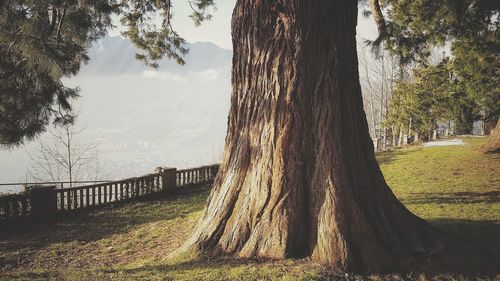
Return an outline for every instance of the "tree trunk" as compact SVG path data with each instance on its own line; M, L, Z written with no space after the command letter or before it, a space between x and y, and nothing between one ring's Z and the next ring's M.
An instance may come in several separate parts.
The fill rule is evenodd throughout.
M500 153L500 119L498 119L495 128L491 131L488 143L485 144L482 148L483 152L486 153Z
M398 143L398 147L401 147L403 144L404 127L403 123L401 123L399 129Z
M377 135L377 127L375 114L374 103L374 98L373 91L374 90L370 89L370 106L371 118L373 129L373 138L378 140L379 136L380 137L378 133ZM379 131L380 133L380 130Z
M470 108L464 106L463 105L456 121L455 127L458 134L471 134L473 130L474 117Z
M411 137L412 135L412 117L409 117L408 133L408 137Z
M397 139L398 141L396 133L397 129L396 125L393 125L392 128L392 146L394 149L397 145Z
M383 138L382 136L383 142L382 149L385 150L387 149L387 128L384 127L383 130Z
M384 17L382 13L382 9L381 8L378 0L370 0L370 4L373 17L377 26L379 37L383 37L387 35L386 32L386 25Z
M386 271L408 265L430 251L438 250L443 245L435 239L440 233L424 221L409 212L396 198L388 187L376 162L364 112L358 74L355 34L357 18L357 1L307 0L285 1L239 0L233 12L232 27L234 57L232 75L233 88L224 155L220 169L203 216L193 234L184 247L183 251L196 250L209 255L229 255L275 259L308 257L312 260L341 270L358 271Z

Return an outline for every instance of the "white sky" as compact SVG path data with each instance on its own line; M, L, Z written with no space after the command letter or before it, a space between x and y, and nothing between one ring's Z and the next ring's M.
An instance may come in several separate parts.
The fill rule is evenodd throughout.
M232 49L231 35L231 31L230 27L232 11L237 0L218 0L216 3L216 10L213 14L213 19L205 22L200 27L195 27L190 17L188 17L192 11L187 2L181 1L174 1L174 11L173 28L177 31L189 42L195 42L199 41L204 42L211 42L223 48ZM377 33L375 24L371 18L367 19L360 15L358 22L358 35L364 39L375 39ZM120 30L118 28L110 32L111 36L119 35ZM114 24L118 26L118 22Z

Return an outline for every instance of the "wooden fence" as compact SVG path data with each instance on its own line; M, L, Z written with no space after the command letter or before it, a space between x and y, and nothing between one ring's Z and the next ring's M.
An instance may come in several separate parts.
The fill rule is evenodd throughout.
M0 220L8 219L9 218L13 218L24 217L29 216L30 206L29 197L26 192L22 192L24 193L14 194L0 195Z
M32 187L22 193L5 195L0 196L0 220L7 220L22 217L49 217L56 212L63 212L95 206L99 206L114 202L134 199L156 193L169 191L175 188L187 188L195 185L211 183L215 177L218 171L218 165L211 165L194 168L181 170L173 168L158 168L153 174L111 182L69 188L57 189L53 186L38 186Z

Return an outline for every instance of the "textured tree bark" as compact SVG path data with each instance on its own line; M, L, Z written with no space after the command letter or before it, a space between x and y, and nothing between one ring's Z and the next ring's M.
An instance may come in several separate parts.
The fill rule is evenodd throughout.
M382 9L381 8L378 0L370 0L370 5L372 13L372 15L377 26L378 34L379 32L379 37L384 37L386 34L386 25L384 17L382 13Z
M495 127L491 132L489 141L482 147L482 151L485 153L500 153L500 118L497 122Z
M307 258L341 270L356 271L384 271L402 267L418 260L422 254L440 249L439 232L411 213L397 200L385 182L374 156L373 148L363 107L358 72L355 36L357 17L357 1L311 0L280 1L238 0L233 13L232 28L234 57L232 75L233 88L224 156L213 189L201 220L183 250L193 249L209 255L229 255L275 259L288 258Z

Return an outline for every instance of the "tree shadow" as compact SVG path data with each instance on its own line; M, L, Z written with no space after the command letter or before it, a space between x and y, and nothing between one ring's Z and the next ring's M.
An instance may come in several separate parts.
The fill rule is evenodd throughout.
M479 221L448 219L436 219L428 221L434 226L448 233L452 246L439 255L431 256L422 265L417 265L409 271L403 271L394 273L406 279L419 279L423 276L428 279L453 278L475 278L482 277L494 279L500 272L500 221ZM246 266L241 271L246 275L245 270L257 267L259 272L266 272L265 268L282 268L286 272L292 272L291 268L298 267L306 265L305 270L311 270L315 265L305 260L297 260L293 262L251 259L243 259L227 257L213 259L204 257L200 259L185 261L180 263L151 265L128 269L120 270L128 275L135 276L150 272L154 272L168 276L181 271L208 272L214 268L223 272L233 267ZM345 279L346 275L328 267L319 267L320 269L312 280L330 280ZM356 276L368 279L373 274L352 274L354 280ZM381 273L382 279L393 279L392 273ZM116 274L116 269L105 269L106 274ZM280 274L271 272L271 274Z
M500 191L492 191L490 192L464 192L446 193L442 192L426 193L410 193L411 196L407 196L400 201L406 204L451 204L484 203L491 203L500 202Z
M496 275L500 274L500 221L496 220L485 220L479 221L456 219L430 219L428 222L449 234L449 238L450 246L443 255L439 256L437 262L429 268L429 272L440 274L450 272L467 276Z
M447 219L436 219L428 221L433 225L449 233L453 247L427 261L425 265L413 267L411 271L371 274L345 274L329 268L312 263L306 260L282 261L247 259L228 257L215 258L207 257L176 262L165 261L130 267L103 267L84 270L74 269L69 274L81 275L87 278L117 278L126 277L127 280L144 280L151 279L155 276L162 280L175 280L179 278L185 280L270 280L287 278L292 280L296 278L306 280L446 280L489 279L494 280L500 273L499 261L500 241L500 221L478 221ZM36 272L23 271L20 276L31 279L64 279L63 272L57 269L48 271Z
M27 220L0 225L0 252L5 253L29 250L33 252L57 243L67 243L76 241L86 243L100 240L116 234L123 233L134 226L159 221L165 221L186 217L191 213L199 210L204 206L208 192L207 186L197 186L165 193L160 193L133 201L114 203L90 210L81 210L59 215L52 220L43 222L36 222ZM7 261L2 261L0 256L0 269L4 267Z
M213 259L204 257L173 263L169 263L151 264L129 268L125 267L104 267L76 272L61 272L60 270L33 272L34 271L10 272L5 276L27 280L48 280L53 279L58 280L62 280L66 279L64 275L75 276L85 276L84 280L94 280L98 279L105 280L113 279L122 280L175 280L179 279L186 280L236 280L227 276L228 271L232 268L241 266L258 268L265 265L269 267L269 261L222 257ZM257 278L254 276L251 280L273 280L270 278ZM243 268L241 273L246 274ZM261 272L260 275L267 275ZM244 280L239 278L237 280Z
M390 151L385 151L377 152L376 155L377 163L378 161L379 165L385 164L389 164L396 160L397 157L407 155L409 151L405 150L388 150Z
M255 266L264 265L269 263L269 261L253 259L246 259L226 257L214 258L201 257L196 259L188 260L176 263L169 263L149 265L133 268L123 269L119 270L129 275L134 275L141 272L161 272L167 274L171 272L192 270L194 271L207 270L215 268L222 268L235 267L243 265L248 266L254 265ZM102 271L108 274L117 272L113 269L106 269Z

